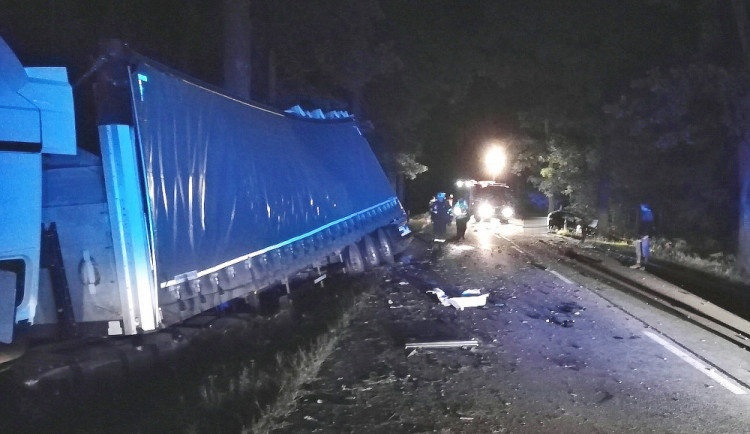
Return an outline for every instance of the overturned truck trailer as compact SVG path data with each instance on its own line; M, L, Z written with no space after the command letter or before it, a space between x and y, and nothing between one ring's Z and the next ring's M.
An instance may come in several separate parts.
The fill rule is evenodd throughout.
M96 335L127 335L151 331L174 324L239 297L252 298L265 289L285 283L304 270L321 277L327 265L343 262L350 272L393 259L408 232L405 214L380 166L353 119L318 119L280 112L233 98L116 45L101 59L95 91L98 108L99 155L75 147L70 86L63 68L23 68L0 38L2 74L15 77L0 94L2 109L25 122L4 122L0 131L0 179L3 203L0 218L0 342L9 343L27 327L61 325Z

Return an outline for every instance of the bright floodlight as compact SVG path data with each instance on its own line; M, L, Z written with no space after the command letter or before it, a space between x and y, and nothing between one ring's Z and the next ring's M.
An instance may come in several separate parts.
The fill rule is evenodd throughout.
M492 177L493 181L495 181L497 177L502 170L505 164L505 154L502 148L495 146L490 148L485 157L485 164L487 171Z
M465 183L461 180L458 180L456 183L456 184L458 188L462 188L464 184Z

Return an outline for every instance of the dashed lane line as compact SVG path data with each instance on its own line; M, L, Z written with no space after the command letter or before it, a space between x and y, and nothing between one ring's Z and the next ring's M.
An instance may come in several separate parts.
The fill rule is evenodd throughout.
M558 272L553 270L547 270L551 273L557 277L564 282L570 285L574 285L575 283L569 279Z
M670 342L658 335L650 331L643 331L647 336L664 347L677 356L727 389L733 393L739 395L748 393L744 389L738 386L731 381L729 379L718 373L695 358L691 356Z
M503 236L497 234L493 234L496 238L505 240L511 243L511 247L523 255L531 256L518 247L516 243L509 239ZM570 285L575 285L575 283L569 279L558 272L553 270L550 270L545 267L540 267L548 271L557 277L564 282Z
M502 239L510 243L512 248L524 255L529 255L521 249L520 248L516 243L509 239L503 236L496 233L492 234L498 239Z

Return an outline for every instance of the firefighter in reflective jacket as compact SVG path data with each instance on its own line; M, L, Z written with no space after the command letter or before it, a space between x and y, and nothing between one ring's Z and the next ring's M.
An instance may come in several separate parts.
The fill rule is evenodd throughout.
M468 210L468 204L466 200L461 197L456 203L456 204L453 208L453 216L455 217L457 230L456 239L457 241L465 239L465 234L467 227L467 223L469 219Z
M441 192L436 195L436 201L432 204L430 209L431 215L431 219L433 226L433 232L435 241L445 242L446 228L451 219L451 215L450 214L451 210L446 200L446 193Z

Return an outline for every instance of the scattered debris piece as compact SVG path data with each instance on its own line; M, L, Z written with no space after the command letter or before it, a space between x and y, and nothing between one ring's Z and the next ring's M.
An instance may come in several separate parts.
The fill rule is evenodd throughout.
M481 290L479 289L466 289L468 290L464 290L461 295L464 296L481 295Z
M417 354L417 350L415 349L413 349L407 356L407 358Z
M479 345L478 341L474 340L466 340L464 341L444 341L422 342L408 343L405 345L405 349L418 348L440 348L463 347L475 347Z
M437 288L425 292L436 295L438 299L443 306L452 306L459 310L463 310L467 307L478 307L486 305L487 298L490 294L472 295L463 295L459 297L448 297L442 289ZM471 292L475 290L467 290Z
M434 288L433 290L429 290L425 292L430 293L436 295L438 299L443 306L450 306L450 304L448 296L439 288Z
M404 281L401 281L400 280L399 285L403 286L408 285L408 282Z
M475 419L472 417L468 417L462 416L461 415L460 420L467 421L472 421Z
M489 294L482 294L484 295L472 296L466 296L449 298L448 301L452 306L459 310L463 310L467 307L479 307L485 305Z

